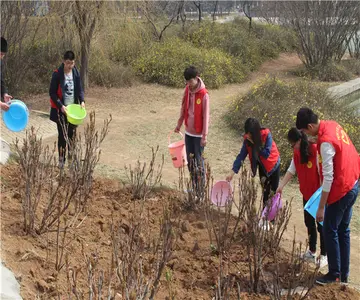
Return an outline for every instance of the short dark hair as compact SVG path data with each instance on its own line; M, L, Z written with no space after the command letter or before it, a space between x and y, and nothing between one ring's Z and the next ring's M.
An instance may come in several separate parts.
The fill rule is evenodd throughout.
M186 68L184 72L184 74L185 80L188 80L196 78L196 77L200 75L199 74L197 70L194 66L189 66L191 67Z
M1 37L1 52L6 53L8 50L8 45L7 40L3 37Z
M75 60L75 55L73 51L66 51L64 55L64 60Z
M297 129L307 129L308 125L311 124L317 124L318 122L318 117L310 108L304 107L300 109L297 114L296 125Z

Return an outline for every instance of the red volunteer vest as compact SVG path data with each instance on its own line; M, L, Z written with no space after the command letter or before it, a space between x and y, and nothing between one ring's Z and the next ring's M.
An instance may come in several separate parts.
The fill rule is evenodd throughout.
M300 190L305 200L309 200L311 196L315 193L320 186L320 177L317 166L317 146L314 144L310 144L310 151L311 155L307 163L301 164L301 155L299 149L294 149L293 157L296 170L300 187Z
M265 158L259 155L260 160L266 171L268 174L274 168L279 158L279 153L278 149L274 140L272 140L272 145L269 157ZM270 130L265 128L260 130L261 138L262 145L264 145L267 137L270 132ZM252 164L252 149L246 142L246 145L250 161ZM248 135L244 135L244 143L246 140Z
M60 84L58 86L57 95L59 99L62 99L62 90ZM50 97L50 104L52 108L54 108L58 109L57 104L56 106L56 102L55 104L54 102ZM55 70L54 71L54 72L58 72L58 69L57 69Z
M195 130L196 132L201 134L203 129L203 110L202 105L204 96L207 94L207 90L204 88L195 93L194 114L194 124ZM187 127L188 116L188 112L190 97L189 88L188 84L185 89L184 97L183 101L185 101L184 110L185 124Z
M318 145L317 143L319 154L321 144L325 142L331 143L334 148L336 153L333 159L334 173L334 178L328 198L327 203L330 204L337 202L351 190L358 179L360 175L359 155L351 140L341 126L336 121L321 121L320 123L318 137Z

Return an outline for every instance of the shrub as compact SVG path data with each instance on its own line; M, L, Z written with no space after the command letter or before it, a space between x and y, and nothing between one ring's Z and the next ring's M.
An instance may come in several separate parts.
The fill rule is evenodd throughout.
M186 67L190 65L196 65L201 74L201 77L209 88L217 88L224 84L242 82L246 77L247 73L242 63L238 60L230 55L223 52L217 49L200 49L195 47L191 43L182 41L178 38L173 38L161 43L157 43L150 49L136 60L134 64L135 69L142 75L145 81L158 83L171 86L180 87L184 86L183 72Z
M94 49L91 55L91 59L89 61L89 76L91 84L102 86L111 87L118 87L131 86L136 79L133 69L129 66L125 66L119 62L113 61L103 52L98 49Z
M253 30L255 31L257 38L261 41L270 41L276 45L278 51L283 52L291 52L297 49L297 42L295 33L293 31L281 26L269 24L256 24L256 22L253 26Z
M249 35L248 31L244 27L238 26L234 23L229 23L221 24L210 22L204 22L200 27L195 25L189 29L189 31L184 38L196 46L202 49L220 49L225 52L240 59L242 63L246 65L251 70L255 70L262 62L262 60L256 37Z
M357 76L360 76L360 59L345 59L347 60L343 60L340 62L343 67L351 73Z
M338 81L349 81L352 77L352 71L347 70L351 67L346 68L343 64L330 63L325 66L319 66L315 68L311 69L307 69L305 66L301 66L301 67L293 71L292 73L297 76L309 78L314 79L316 78L320 80L329 82L333 81L337 82Z
M125 65L130 64L148 48L154 42L150 30L146 24L140 23L131 22L130 20L126 20L128 21L118 28L116 34L112 38L111 52L111 56L110 56L112 60L124 63Z
M356 148L360 151L360 120L354 113L342 105L328 94L325 88L319 87L312 82L304 80L288 83L282 81L275 77L268 77L254 85L249 93L243 97L238 97L234 102L231 110L226 116L230 126L242 133L245 120L249 117L256 117L264 127L268 127L271 131L280 151L282 162L282 171L286 170L292 158L292 150L287 141L287 133L289 129L295 125L297 111L303 106L307 106L311 108L319 115L320 119L331 119L335 120L341 124L352 140Z

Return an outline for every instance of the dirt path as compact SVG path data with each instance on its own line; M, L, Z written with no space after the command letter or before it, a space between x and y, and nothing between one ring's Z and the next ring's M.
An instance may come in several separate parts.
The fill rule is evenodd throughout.
M172 167L167 148L168 135L175 127L178 117L183 89L175 89L153 84L142 84L130 88L112 89L99 88L89 89L86 96L88 110L95 110L99 122L111 113L113 118L109 134L105 140L102 149L102 156L97 171L102 176L126 179L124 165L133 165L137 160L146 161L151 157L151 146L155 147L159 145L159 152L165 156L165 162L163 172L163 184L175 187L178 176L178 171ZM283 54L277 59L264 63L258 72L253 73L248 81L242 84L232 85L216 90L210 90L211 120L209 132L208 144L205 150L205 155L211 165L215 180L223 179L231 167L234 159L240 149L241 141L240 133L229 130L223 119L223 115L237 95L246 93L255 82L268 74L289 78L286 72L302 64L297 56ZM302 202L297 185L289 185L284 193L285 199L294 197L293 206L293 214L289 228L284 238L284 246L290 249L294 225L297 229L297 237L299 241L305 242L307 236L303 218ZM352 232L351 281L360 285L360 243L359 232ZM32 105L36 109L43 109L43 104L39 106L39 99ZM48 103L44 96L41 103ZM50 138L48 142L53 142L56 138ZM355 211L360 212L358 203Z
M86 97L88 109L95 110L98 119L102 119L111 113L113 118L109 134L103 144L101 160L97 171L104 176L115 176L125 180L124 165L133 164L138 160L147 161L151 156L151 147L160 146L159 152L165 156L165 161L163 173L163 184L173 186L178 177L178 171L172 167L167 148L169 133L175 128L179 114L183 89L175 89L153 84L142 84L131 88L111 89L99 88L89 89ZM235 97L240 94L245 94L256 81L262 78L267 74L276 74L284 77L286 71L297 66L301 63L297 56L283 54L277 59L264 63L258 72L253 73L248 81L242 84L230 85L220 89L210 91L211 120L207 147L205 149L205 154L211 166L216 179L222 179L231 167L235 156L239 150L241 141L240 135L228 129L222 117ZM174 135L171 140L175 141L178 137ZM56 140L53 138L48 141Z

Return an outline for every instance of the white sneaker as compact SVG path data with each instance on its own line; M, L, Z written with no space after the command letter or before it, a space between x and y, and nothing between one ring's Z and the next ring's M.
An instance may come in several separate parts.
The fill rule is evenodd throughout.
M259 222L259 226L262 230L266 231L270 231L271 227L270 229L270 225L269 221L262 219Z
M326 257L326 255L320 255L319 257L318 255L317 261L317 265L318 265L320 269L328 265L327 255Z
M316 253L314 253L309 250L308 251L304 253L303 258L308 261L314 263L316 263Z

